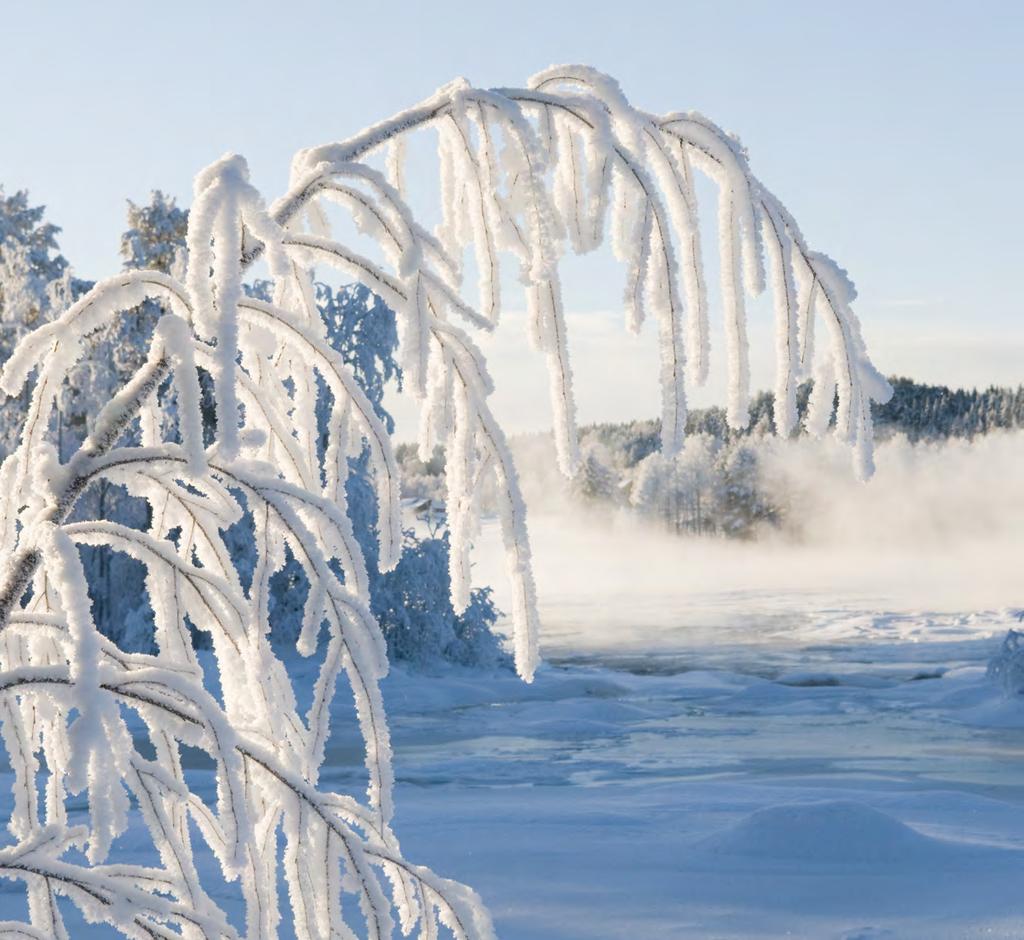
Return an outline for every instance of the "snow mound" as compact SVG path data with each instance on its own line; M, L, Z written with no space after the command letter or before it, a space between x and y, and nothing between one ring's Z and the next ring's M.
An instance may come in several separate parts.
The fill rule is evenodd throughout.
M773 806L754 812L727 830L702 840L701 847L715 854L819 863L866 863L883 865L890 863L945 858L953 846L921 834L893 817L860 803L851 801L826 801Z

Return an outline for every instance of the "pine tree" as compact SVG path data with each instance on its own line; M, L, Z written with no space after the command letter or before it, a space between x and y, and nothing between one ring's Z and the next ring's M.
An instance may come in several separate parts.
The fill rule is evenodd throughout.
M619 482L615 473L607 461L602 456L596 447L592 446L585 449L576 472L570 483L570 492L574 500L579 503L592 506L598 505L611 506L617 502Z
M754 535L758 526L774 520L778 512L765 497L760 486L758 457L754 449L742 442L726 449L721 458L721 478L718 490L717 520L724 533L733 538L749 538Z
M89 285L73 277L67 260L60 254L57 238L61 228L44 220L45 206L31 206L27 191L19 191L7 197L0 185L0 362L6 361L20 338L77 298ZM28 404L27 389L18 396L0 403L0 457L13 450ZM68 408L69 403L66 396L61 402L61 414Z

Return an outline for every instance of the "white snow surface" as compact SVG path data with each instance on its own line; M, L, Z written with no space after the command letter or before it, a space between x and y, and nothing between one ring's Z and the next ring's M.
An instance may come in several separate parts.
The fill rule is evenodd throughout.
M632 938L1007 938L1024 936L1024 702L1007 699L984 667L1018 617L1014 609L953 610L974 596L962 564L957 598L948 572L929 569L946 584L946 608L914 606L924 591L906 557L886 556L853 567L848 556L832 558L833 574L818 561L813 589L801 590L811 551L728 547L713 541L680 542L675 556L653 546L663 568L648 564L626 532L574 527L558 517L537 517L532 525L541 571L544 664L530 686L508 673L449 671L427 676L395 668L382 684L395 750L396 827L406 857L473 886L490 909L499 936L511 940L604 940ZM339 695L321 779L330 789L354 793L365 782L361 740L351 704ZM476 580L485 581L500 570L502 551L494 524L485 520ZM115 841L113 856L140 863L146 834L133 828ZM0 881L0 914L19 916L20 887ZM315 662L289 656L289 672L315 679ZM200 763L190 771L213 793L213 774ZM629 580L611 577L627 554L634 558ZM71 935L85 940L108 935L79 923ZM997 553L976 562L1000 575ZM10 809L6 770L0 813ZM218 894L229 899L236 886L223 884Z

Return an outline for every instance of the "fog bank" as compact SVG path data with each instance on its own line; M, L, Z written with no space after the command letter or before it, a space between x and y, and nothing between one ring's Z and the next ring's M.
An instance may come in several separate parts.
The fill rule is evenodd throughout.
M852 478L848 451L829 442L765 440L759 448L767 486L788 498L786 526L749 542L679 536L622 513L602 514L581 509L555 511L549 505L530 514L529 520L546 647L669 645L694 642L737 641L744 629L784 636L789 628L812 626L818 612L830 610L971 612L1024 605L1024 433L989 434L977 440L912 445L900 438L878 444L876 476L865 485ZM478 540L476 582L494 585L499 603L510 608L497 526L487 522Z

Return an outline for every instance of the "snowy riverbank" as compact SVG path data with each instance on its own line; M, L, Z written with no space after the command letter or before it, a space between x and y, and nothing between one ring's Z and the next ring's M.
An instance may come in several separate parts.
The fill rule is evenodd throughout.
M399 674L385 687L397 744L399 827L406 851L450 875L474 883L494 913L500 936L519 940L657 937L1020 937L1024 928L1024 905L1017 890L1024 872L1024 706L1007 700L984 675L984 665L1007 625L1004 616L888 618L833 614L830 635L755 674L706 668L695 653L688 667L683 654L660 674L637 674L635 665L547 667L532 688L451 676L432 686ZM879 634L865 637L866 620Z
M820 579L803 592L792 555L706 543L680 544L680 556L653 551L659 566L634 561L629 579L615 580L633 543L614 534L579 533L540 518L535 527L541 572L555 571L541 587L546 662L531 686L508 673L488 674L451 669L432 676L397 667L382 685L395 749L397 831L407 857L475 887L485 901L503 940L603 940L791 937L835 940L1017 938L1024 934L1024 702L1008 699L984 669L1017 616L1011 608L969 614L912 607L915 572L906 561L903 596L893 593L900 571L839 566L849 584ZM365 784L362 744L346 689L339 689L322 781L326 788L357 793ZM115 846L120 861L151 858L143 827L135 825ZM499 558L485 528L478 576L500 586ZM21 886L0 881L0 913L21 916ZM213 794L213 777L199 755L191 754L194 790ZM312 663L290 653L286 658L300 690L312 684ZM91 940L110 934L78 924L71 936ZM720 554L732 553L762 568L734 569ZM963 578L944 584L952 600L967 586ZM0 816L10 810L10 786L0 792ZM221 883L213 893L231 900L238 888ZM211 858L199 865L216 882Z
M509 940L749 937L916 938L1019 937L1024 929L1024 906L1018 890L1024 871L1024 710L984 676L984 666L1011 621L1006 614L890 616L837 610L820 613L819 629L791 632L789 645L690 647L651 657L589 654L589 662L547 664L530 687L508 674L485 675L455 671L431 677L396 669L383 685L395 744L397 829L408 857L476 887L493 913L500 936ZM363 784L362 754L348 702L338 700L323 783L350 792ZM143 830L133 829L118 841L125 858L144 858ZM2 883L0 909L21 905L14 884ZM104 936L80 926L75 937Z

